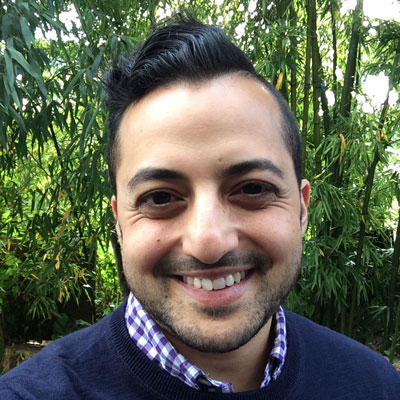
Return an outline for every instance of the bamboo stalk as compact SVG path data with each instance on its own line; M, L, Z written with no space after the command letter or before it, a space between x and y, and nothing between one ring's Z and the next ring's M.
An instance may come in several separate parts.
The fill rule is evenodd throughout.
M290 99L291 109L295 116L296 115L297 101L297 91L296 93L297 85L296 69L297 49L297 43L296 38L292 32L290 37L291 51L291 55L294 61L293 65L291 66L290 77ZM293 2L291 2L289 11L290 15L290 25L293 30L296 26L297 20Z
M390 361L393 361L398 340L399 340L400 332L400 297L397 306L394 335L393 334L392 343L389 352L389 357Z
M310 90L311 60L311 36L312 34L309 23L307 23L307 30L306 53L305 67L304 90L303 108L302 127L302 149L303 171L305 166L305 155L307 139L308 125L309 101Z
M396 287L399 273L400 253L400 209L399 211L398 222L396 232L396 237L393 250L391 271L391 275L388 292L388 302L389 314L388 325L384 336L383 345L384 348L387 348L389 342L393 327L394 315L394 308L396 293ZM398 188L398 193L397 198L400 203L400 185ZM394 350L393 344L396 340L392 337L392 345L390 351ZM398 326L395 330L397 329L397 334L394 336L398 335ZM397 315L399 312L397 310Z
M340 116L345 118L349 116L350 112L351 102L351 92L353 88L354 83L354 79L357 61L357 56L360 37L360 30L362 22L361 19L362 16L363 0L357 0L357 4L353 13L353 18L352 29L349 47L346 67L339 111Z
M400 252L400 209L399 211L399 216L397 228L396 233L396 237L394 245L394 250L392 258L392 270L389 288L389 293L388 291L389 298L394 299L397 280L399 274ZM400 196L398 196L398 201L400 201Z
M328 101L326 95L324 84L323 72L321 58L319 50L319 46L317 44L317 53L318 65L317 65L319 85L320 88L321 106L323 113L323 118L324 130L325 136L328 136L330 132L330 119L329 114Z
M331 17L332 44L333 51L332 68L333 66L332 77L332 91L334 95L335 101L334 103L333 120L334 125L336 121L337 105L337 90L338 88L336 71L337 67L337 35L336 22L334 5L334 1L331 1L330 7ZM339 7L335 3L336 8Z
M311 44L312 73L313 95L313 115L314 135L313 137L315 150L320 146L322 139L320 125L319 108L320 110L319 98L319 94L321 83L319 77L319 58L318 56L319 52L317 38L317 31L316 0L306 0L308 20L308 26L310 30ZM322 167L321 152L317 150L315 157L315 172L318 176L322 171Z
M363 0L357 0L356 6L353 12L353 18L352 29L348 53L341 97L338 115L342 119L346 119L349 117L350 113L352 97L352 91L354 87L354 83L357 60L358 50L360 38L360 30L362 23ZM343 177L341 171L340 165L339 158L334 165L333 184L339 188L342 184Z
M362 256L365 240L366 221L368 218L368 212L376 168L380 159L379 150L380 144L377 140L375 146L373 159L368 169L367 177L365 183L365 191L359 228L358 243L354 268L356 273L362 270ZM355 277L351 286L353 290L351 298L351 302L348 319L347 333L351 337L353 332L354 316L355 310L357 306L357 287L358 283ZM389 93L388 93L382 108L380 119L378 127L381 131L383 129L388 107Z
M362 254L364 246L365 240L365 233L366 225L365 221L367 217L369 205L370 198L373 184L376 167L379 161L379 151L378 144L375 148L373 160L370 166L365 184L366 189L363 204L359 230L357 251L354 269L355 269L356 273L360 271L361 269ZM351 302L348 319L347 334L348 336L352 336L353 331L353 327L354 315L357 304L358 290L357 292L358 285L358 281L354 276L353 278Z

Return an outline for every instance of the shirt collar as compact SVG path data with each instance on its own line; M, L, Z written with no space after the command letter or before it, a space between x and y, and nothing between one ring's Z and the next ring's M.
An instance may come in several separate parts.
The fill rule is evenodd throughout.
M175 349L146 311L131 292L128 298L125 313L125 321L130 336L140 350L150 359L171 375L179 379L192 388L210 391L218 391L228 393L233 391L233 387L231 383L218 381L208 377L206 373L191 363L181 354ZM287 349L286 324L283 308L279 307L275 316L275 337L273 347L265 371L264 378L262 382L261 387L267 386L271 380L276 380L280 373L284 364Z

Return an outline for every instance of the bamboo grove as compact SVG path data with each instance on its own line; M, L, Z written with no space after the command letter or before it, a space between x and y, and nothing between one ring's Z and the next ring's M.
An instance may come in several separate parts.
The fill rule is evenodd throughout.
M120 287L112 249L116 251L117 266L120 262L109 204L111 193L105 162L105 128L107 120L102 97L101 79L111 60L142 40L154 25L177 11L188 10L202 21L220 25L251 58L259 72L276 85L288 101L298 121L303 143L304 175L312 184L309 227L304 240L303 272L294 292L289 296L286 306L319 322L368 344L378 340L382 351L393 357L400 350L400 293L399 264L400 245L399 224L400 107L398 102L400 67L400 22L363 16L363 0L358 0L354 8L344 13L341 0L206 1L50 0L5 0L1 8L0 75L0 304L1 349L5 342L56 337L104 315L120 302L127 288ZM365 78L382 74L388 82L387 94L380 104L373 103L364 89Z

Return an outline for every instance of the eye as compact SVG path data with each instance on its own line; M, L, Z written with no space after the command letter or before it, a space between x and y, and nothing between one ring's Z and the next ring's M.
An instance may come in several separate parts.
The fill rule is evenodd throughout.
M137 206L141 213L147 216L155 218L167 218L171 217L177 213L181 209L185 202L179 197L167 191L161 190L157 190L148 193L140 197L137 203Z
M271 190L272 189L271 185L264 184L259 182L253 182L243 185L240 190L243 194L252 195L259 195Z
M174 201L174 197L171 193L163 191L157 191L148 194L142 198L141 197L140 204L147 203L148 205L157 206L162 206L171 202Z
M255 209L262 208L270 204L276 199L278 192L277 188L273 185L265 182L253 181L255 182L247 182L241 185L233 192L231 196L233 201L241 207L249 209Z

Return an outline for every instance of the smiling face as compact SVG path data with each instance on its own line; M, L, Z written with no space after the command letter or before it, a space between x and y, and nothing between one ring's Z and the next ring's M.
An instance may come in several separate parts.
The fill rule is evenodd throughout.
M124 270L129 285L134 294L179 350L180 343L200 351L215 352L232 351L249 342L270 319L295 282L300 269L302 248L301 237L306 227L309 184L304 180L299 191L292 160L281 136L280 112L271 94L257 80L233 75L227 75L197 84L181 83L156 89L127 110L121 122L119 133L119 148L120 158L116 176L118 193L112 204L121 237Z

